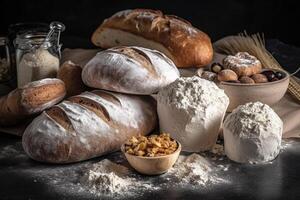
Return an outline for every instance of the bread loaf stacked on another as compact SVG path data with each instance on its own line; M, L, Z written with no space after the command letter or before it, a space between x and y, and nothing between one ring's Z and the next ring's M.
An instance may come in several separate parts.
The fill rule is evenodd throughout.
M125 47L117 47L106 50L100 52L85 65L82 72L82 79L85 84L93 88L103 89L113 91L132 94L136 94L149 95L158 92L160 89L176 80L179 76L179 71L171 60L163 54L155 50L152 50L140 47Z
M35 114L39 113L61 101L64 97L66 93L64 84L61 80L57 79L52 79L48 78L37 81L31 82L20 88L14 90L5 96L0 97L0 126L6 126L15 125L19 123L23 122L23 120L34 115Z
M33 159L44 162L59 163L66 163L80 161L103 155L109 152L119 150L120 146L129 138L140 134L144 135L149 133L155 128L157 119L156 110L156 102L149 96L141 96L127 95L100 90L96 90L91 92L85 92L77 96L73 96L44 112L33 121L26 129L23 136L23 147L27 154Z

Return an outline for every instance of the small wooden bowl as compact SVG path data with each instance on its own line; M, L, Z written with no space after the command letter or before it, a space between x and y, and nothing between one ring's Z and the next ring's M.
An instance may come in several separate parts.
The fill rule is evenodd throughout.
M137 156L129 154L125 152L125 145L122 145L121 150L132 167L137 171L142 174L149 175L157 175L162 174L168 171L175 163L181 151L181 144L177 141L178 146L177 150L171 154L163 156L153 157L149 157Z
M271 69L274 71L279 71L285 74L284 78L277 81L264 83L252 84L233 83L229 82L220 82L219 87L225 91L230 100L230 103L226 112L230 112L237 107L246 103L259 101L266 104L270 105L270 106L276 103L283 97L287 90L289 83L289 74L282 70L277 70Z

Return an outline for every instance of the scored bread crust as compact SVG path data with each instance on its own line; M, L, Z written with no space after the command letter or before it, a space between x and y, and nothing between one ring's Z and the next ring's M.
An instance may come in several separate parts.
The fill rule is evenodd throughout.
M26 118L34 115L35 114L39 113L61 101L64 97L66 93L65 86L62 80L53 78L53 79L48 78L37 81L32 82L27 84L21 88L18 88L12 91L7 95L0 98L0 126L5 126L14 125L19 123Z
M127 95L100 90L96 90L91 92L85 92L79 95L71 97L57 105L54 106L37 117L27 128L24 133L22 142L24 150L32 159L43 162L58 163L67 163L80 161L103 155L120 149L121 145L132 136L145 135L151 132L157 126L156 102L151 96L143 96Z
M157 93L162 88L179 78L179 71L170 59L160 52L140 47L124 47L120 46L105 50L100 52L85 65L82 72L82 79L85 84L90 87L131 94L138 94L147 95Z
M162 45L164 47L158 49L168 56L173 60L177 67L200 67L206 65L211 62L213 55L213 51L211 41L208 35L194 27L188 22L176 16L170 15L164 15L162 12L148 9L136 9L132 10L128 10L120 11L104 21L95 31L92 36L92 43L103 48L108 48L120 45L129 45L140 46L148 48L154 47L153 42L158 43L154 46ZM116 30L120 30L124 32L132 34L138 41L141 37L147 40L139 45L133 41L127 43L123 36L122 32L118 34L109 34L109 37L115 37L113 38L106 38L101 35L106 31L113 31Z

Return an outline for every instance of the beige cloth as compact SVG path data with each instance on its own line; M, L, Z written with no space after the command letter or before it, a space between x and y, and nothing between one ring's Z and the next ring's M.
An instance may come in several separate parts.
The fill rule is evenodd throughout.
M300 103L289 94L287 93L278 103L273 106L272 107L277 114L279 115L282 120L284 125L283 130L283 138L300 138Z

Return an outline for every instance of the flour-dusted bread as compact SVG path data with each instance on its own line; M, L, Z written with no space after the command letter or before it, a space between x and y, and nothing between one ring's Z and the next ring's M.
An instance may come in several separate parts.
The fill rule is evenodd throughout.
M46 109L52 106L61 101L64 97L66 93L65 88L64 82L58 79L52 79L48 78L29 83L22 87L16 89L12 91L7 95L0 98L0 126L6 126L13 125L17 124L21 122L25 119Z
M147 95L157 93L162 88L179 78L179 71L171 60L163 54L155 50L146 49L146 48L131 46L133 47L116 47L100 52L85 65L82 72L82 79L85 84L93 88L103 89L111 91L133 94L138 94Z
M110 152L118 150L123 143L129 138L139 134L144 135L149 133L155 128L157 123L156 106L155 100L149 96L143 96L127 95L98 90L90 92L85 92L77 96L71 97L59 104L45 111L30 124L25 131L23 137L23 146L26 153L33 159L38 161L54 163L67 163L80 161L103 155Z
M213 52L211 41L208 35L194 27L187 21L172 15L164 15L162 12L148 9L135 9L133 10L128 10L120 11L104 21L95 31L92 36L92 42L97 46L104 48L108 48L121 45L128 46L139 46L147 48L159 50L173 60L177 67L200 67L208 64L212 60Z

